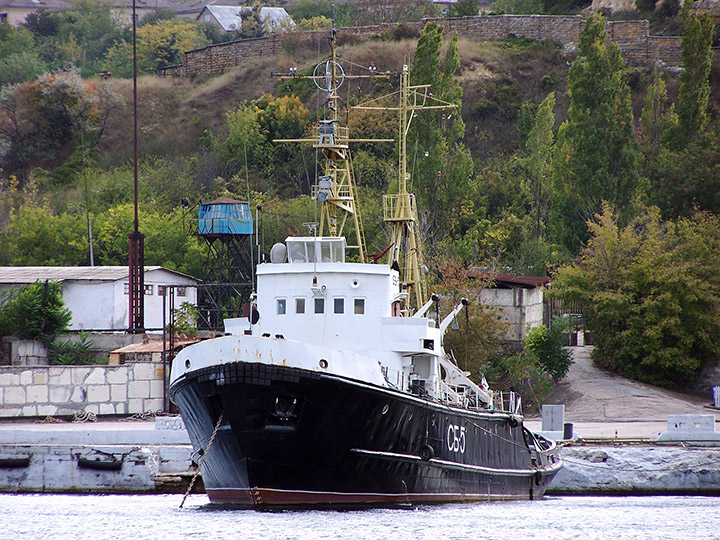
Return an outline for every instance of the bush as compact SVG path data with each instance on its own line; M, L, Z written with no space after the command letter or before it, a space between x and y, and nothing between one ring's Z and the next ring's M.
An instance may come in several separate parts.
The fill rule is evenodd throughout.
M49 345L50 360L51 364L60 365L83 365L94 364L94 353L90 350L91 344L89 334L85 332L81 332L77 341L68 340L64 341L55 341Z
M549 329L544 325L534 328L529 331L525 341L525 347L528 354L534 355L537 359L539 365L557 382L566 376L570 366L573 362L571 353L563 347L563 338L562 333L565 325L560 317L554 317Z
M43 283L37 282L29 286L15 287L3 293L0 299L0 336L13 336L23 339L50 342L57 334L67 330L72 317L71 313L64 305L61 294L60 284L47 281Z

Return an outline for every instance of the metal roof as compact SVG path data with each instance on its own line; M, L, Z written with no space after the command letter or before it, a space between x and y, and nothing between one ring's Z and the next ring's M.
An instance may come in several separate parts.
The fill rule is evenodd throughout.
M223 29L226 31L241 30L242 26L242 20L241 11L248 8L241 6L232 6L207 4L204 9L210 12ZM261 7L258 15L265 26L267 31L271 31L279 28L286 23L289 27L294 27L294 23L284 8L274 7ZM198 16L198 21L202 15L202 11Z
M56 282L75 281L117 281L123 279L128 279L129 272L127 266L62 267L50 266L18 266L14 267L0 267L0 284L29 284L47 280ZM191 276L159 266L145 266L145 272L160 270L198 281Z
M538 276L523 276L501 273L497 273L481 270L471 270L468 274L469 277L476 278L484 277L488 279L490 285L496 287L508 287L519 286L525 288L532 288L541 287L547 284L551 281L548 277Z

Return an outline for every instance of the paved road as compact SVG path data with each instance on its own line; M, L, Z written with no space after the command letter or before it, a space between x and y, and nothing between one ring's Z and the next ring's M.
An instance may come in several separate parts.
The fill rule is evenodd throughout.
M545 401L549 404L565 404L565 422L573 422L576 432L585 437L613 437L617 434L617 438L654 438L661 432L666 430L668 414L715 414L716 422L720 422L720 411L710 409L704 406L712 404L712 395L704 399L633 381L604 371L594 366L590 358L591 347L572 347L574 362L565 378ZM529 419L527 423L531 429L540 429L540 419Z

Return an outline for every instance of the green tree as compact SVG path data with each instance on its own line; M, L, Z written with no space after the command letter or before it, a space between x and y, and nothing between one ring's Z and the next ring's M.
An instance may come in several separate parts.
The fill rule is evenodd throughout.
M3 230L1 235L3 247L0 259L5 265L22 266L75 266L88 264L88 248L86 223L81 216L69 214L53 215L45 207L23 206L11 213L9 223Z
M3 148L0 161L7 171L25 173L27 166L47 163L56 164L56 160L73 147L79 137L83 136L92 141L96 141L109 111L102 103L102 99L110 99L111 94L101 92L92 84L83 80L77 72L67 72L47 74L33 82L9 86L0 91L0 138Z
M692 2L686 0L681 11L681 18L683 23L682 44L683 71L680 77L681 83L678 95L677 124L668 130L665 135L665 141L674 149L682 149L699 134L703 132L708 122L707 109L710 93L710 86L709 77L712 64L712 48L714 29L714 24L709 15L698 17L693 13Z
M461 17L478 16L478 9L477 0L458 0L448 11L448 17Z
M645 156L650 160L654 160L659 155L663 135L667 130L677 125L678 119L675 109L674 104L669 103L665 81L662 75L656 72L654 77L654 81L647 91L641 116L641 122L643 137L642 145Z
M720 253L720 222L716 216L699 214L675 224L661 221L658 210L649 210L624 227L619 227L617 219L608 205L604 205L602 212L588 225L591 237L578 262L560 269L554 282L552 294L564 299L579 301L587 308L587 323L594 336L595 345L593 357L601 366L638 380L671 387L693 380L701 366L716 361L716 353L720 340L717 333L718 315L714 307L719 301L720 282L715 271Z
M457 47L458 36L454 32L441 67L440 58L443 28L435 22L429 22L424 27L418 42L410 73L410 85L430 85L429 105L455 105L454 109L448 108L441 113L436 110L417 111L408 136L408 148L414 147L418 157L415 164L415 173L412 182L420 201L419 207L428 211L428 232L432 243L448 234L460 237L465 232L457 213L458 208L472 206L471 198L476 191L473 187L473 162L469 151L462 142L465 131L465 125L460 113L463 93L455 77L460 65Z
M0 294L0 336L14 336L21 339L36 340L51 342L57 334L67 330L72 317L71 313L64 305L62 297L60 284L47 281L43 283L37 282L31 285L13 288Z
M620 219L626 223L635 213L640 199L645 193L644 183L639 174L639 152L634 130L630 90L623 78L622 59L618 44L608 42L604 18L598 14L589 18L580 36L579 49L580 59L571 66L568 78L568 90L570 97L568 117L558 132L554 157L555 215L561 218L555 230L570 251L576 252L587 238L586 222L599 210L602 201L607 201L616 208Z
M333 9L333 2L326 0L297 0L293 5L288 8L288 12L295 21L310 20L317 18L327 18L328 20L332 17ZM357 10L354 4L350 2L339 2L334 4L334 9L336 25L341 26L350 26L354 25L357 14ZM329 29L329 25L322 28L323 29Z
M498 0L493 4L493 8L496 13L507 14L534 14L543 13L544 9L542 0Z
M528 176L525 188L530 194L531 205L534 224L534 236L536 240L540 240L547 221L551 190L552 154L554 139L553 129L555 118L553 110L555 105L555 96L552 91L540 105L535 118L535 122L527 137L526 146L526 156L523 161Z

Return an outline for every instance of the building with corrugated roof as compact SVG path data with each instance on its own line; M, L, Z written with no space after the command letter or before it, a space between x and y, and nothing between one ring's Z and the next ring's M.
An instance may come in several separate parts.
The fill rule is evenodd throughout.
M0 267L0 291L18 286L47 281L60 283L65 306L72 311L71 331L126 331L129 324L129 277L128 266L63 267L29 267ZM149 330L161 330L163 326L163 304L169 314L169 306L166 300L169 286L174 287L174 306L177 310L184 301L197 305L197 287L199 280L188 275L158 266L146 266L144 276L145 295L144 300L144 316L145 328Z
M226 32L236 31L239 32L242 30L242 22L244 14L250 9L239 6L207 4L197 16L197 20L205 24L218 26ZM276 7L260 7L259 16L267 33L269 33L295 29L295 24L284 8Z

